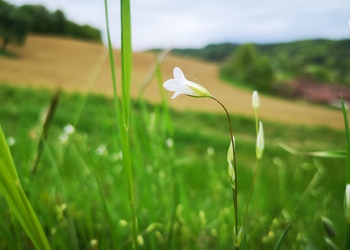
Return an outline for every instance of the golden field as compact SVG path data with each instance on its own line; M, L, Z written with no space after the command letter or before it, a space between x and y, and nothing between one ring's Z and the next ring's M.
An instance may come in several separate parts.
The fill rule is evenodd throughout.
M55 89L62 89L66 91L77 91L85 93L93 92L113 97L113 90L107 49L104 45L65 38L32 35L27 38L26 44L21 47L10 46L8 49L18 54L19 58L10 58L0 57L0 82L18 86L28 86ZM250 116L254 115L251 106L251 92L225 84L218 76L218 65L187 58L169 55L162 65L162 74L163 80L171 78L174 66L180 67L188 79L199 83L209 90L209 92L223 103L234 117L235 114ZM294 102L267 96L261 96L261 108L259 112L259 119L291 124L313 126L322 126L343 129L343 120L341 110L337 110L301 102ZM156 59L156 54L148 52L135 52L133 56L133 69L131 93L132 97L137 98L141 87L147 77L149 71ZM223 112L222 108L210 99L199 99L182 96L170 101L171 93L166 93L169 97L169 102L171 107L178 110L193 110L207 112ZM146 89L144 96L148 101L155 103L160 101L160 91L164 91L154 79ZM114 54L116 62L117 79L120 79L120 51L115 49Z

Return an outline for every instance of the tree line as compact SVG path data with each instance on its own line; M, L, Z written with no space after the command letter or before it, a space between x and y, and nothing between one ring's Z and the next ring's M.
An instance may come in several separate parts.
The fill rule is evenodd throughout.
M350 39L339 40L317 39L270 44L237 44L233 43L213 44L200 49L173 49L172 54L189 56L208 61L219 63L221 76L226 80L233 82L239 82L250 85L257 89L268 92L282 84L286 81L297 78L304 78L320 82L331 84L335 84L350 85Z
M62 11L58 10L51 12L41 5L29 5L15 6L6 2L7 1L0 0L0 37L2 41L1 49L5 51L9 43L18 44L24 44L26 37L29 33L46 34L59 35L92 41L101 42L102 40L100 30L97 29L88 25L79 25L67 19Z

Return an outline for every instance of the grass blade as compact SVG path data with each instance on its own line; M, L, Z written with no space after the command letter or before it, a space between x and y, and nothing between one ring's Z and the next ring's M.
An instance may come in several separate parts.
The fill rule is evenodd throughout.
M290 228L292 223L289 223L286 228L281 235L276 244L274 248L274 250L279 250L282 245L283 242Z
M343 98L342 101L342 108L344 121L346 137L347 146L346 153L346 184L350 184L350 133L348 120L346 107L345 106Z
M124 120L124 126L127 127L129 126L130 102L130 87L131 83L132 61L132 54L131 31L131 23L130 4L130 0L122 0L121 3L121 49L122 71L122 97Z
M123 163L125 171L125 176L128 188L128 193L132 217L132 231L134 248L138 249L137 239L138 235L138 230L135 207L133 184L133 178L131 160L129 126L130 108L130 91L132 67L132 56L131 33L131 25L130 2L129 0L121 0L121 55L122 77L122 88L121 105L119 105L117 91L113 53L109 29L107 0L105 0L105 7L108 42L112 75L114 94L114 98L116 109L116 117L118 120L123 158Z
M280 146L284 149L290 153L295 155L306 156L312 156L326 158L346 158L346 152L342 150L332 150L322 151L308 152L304 152L298 151L283 143L279 143Z
M342 108L344 121L346 137L347 146L346 153L346 185L350 184L350 133L348 120L346 107L345 106L344 100L342 98ZM345 249L350 249L350 224L348 220L347 221L346 230ZM346 207L345 205L345 209L349 209Z
M15 167L13 160L4 135L0 125L0 191L4 196L11 210L17 218L28 236L32 241L35 246L39 249L50 249L50 246L39 221L26 196L20 183Z

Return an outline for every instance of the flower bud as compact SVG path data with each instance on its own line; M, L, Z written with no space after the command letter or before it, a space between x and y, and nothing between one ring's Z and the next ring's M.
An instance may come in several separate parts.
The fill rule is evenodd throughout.
M231 140L227 155L228 170L228 174L231 186L234 190L235 186L235 177L234 160L234 151L235 145L232 145L232 140L234 144L235 142L235 140L233 136Z
M254 110L257 110L259 108L260 104L260 99L257 91L254 91L252 97L252 106Z
M257 159L261 159L263 153L264 147L264 136L263 125L261 121L259 123L259 131L257 136L256 145L256 157Z

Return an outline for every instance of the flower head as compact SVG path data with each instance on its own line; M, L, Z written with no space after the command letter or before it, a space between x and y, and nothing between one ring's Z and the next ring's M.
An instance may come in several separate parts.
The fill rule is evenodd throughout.
M173 96L170 98L174 99L181 94L183 94L194 97L211 97L210 93L202 86L196 83L187 80L184 75L181 69L177 67L175 67L173 72L174 76L174 79L170 79L166 81L163 85L164 88L170 91L174 91L175 92Z

